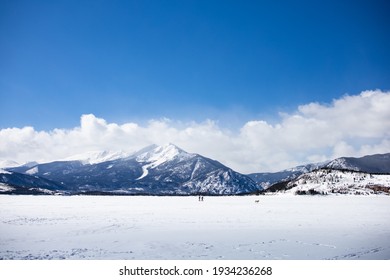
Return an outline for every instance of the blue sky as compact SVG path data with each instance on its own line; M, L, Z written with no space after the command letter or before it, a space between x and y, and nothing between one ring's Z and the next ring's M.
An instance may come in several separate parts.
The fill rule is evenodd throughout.
M358 94L363 90L377 89L390 90L390 33L389 4L385 1L164 1L13 1L0 0L0 128L33 126L37 129L69 128L78 125L81 114L91 113L110 121L121 122L135 121L139 122L166 117L174 120L197 121L212 119L228 126L235 123L239 124L252 119L272 119L280 111L294 110L298 105L312 102L329 103L345 94Z

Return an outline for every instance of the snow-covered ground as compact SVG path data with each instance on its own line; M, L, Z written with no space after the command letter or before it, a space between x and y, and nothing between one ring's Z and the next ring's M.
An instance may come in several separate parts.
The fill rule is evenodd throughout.
M4 196L0 197L0 259L200 259L390 259L390 196L297 196L289 195L226 197L205 197L204 202L199 202L197 197L147 197L81 196Z

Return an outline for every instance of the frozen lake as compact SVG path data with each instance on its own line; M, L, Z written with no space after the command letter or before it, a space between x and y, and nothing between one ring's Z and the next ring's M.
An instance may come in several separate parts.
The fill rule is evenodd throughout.
M296 260L309 259L390 259L390 196L296 196L288 195L266 196L222 197L205 197L204 202L199 202L197 197L137 197L91 196L10 196L2 195L0 199L0 259L189 259L292 259Z

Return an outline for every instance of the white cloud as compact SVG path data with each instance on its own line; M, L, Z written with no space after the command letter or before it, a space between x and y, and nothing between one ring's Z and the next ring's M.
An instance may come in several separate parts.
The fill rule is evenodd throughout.
M341 97L330 104L309 103L298 107L295 113L282 113L279 122L272 125L262 120L247 121L238 131L229 131L211 120L200 123L183 123L166 119L152 120L145 125L135 123L115 124L90 114L81 116L80 126L72 129L55 129L51 131L37 131L32 127L0 129L0 160L14 160L20 162L35 160L43 162L64 158L77 154L95 150L120 150L132 152L151 144L174 143L188 152L194 152L220 161L236 170L244 173L281 170L299 164L345 156L362 156L368 154L390 152L390 92L376 91L364 91L359 95Z

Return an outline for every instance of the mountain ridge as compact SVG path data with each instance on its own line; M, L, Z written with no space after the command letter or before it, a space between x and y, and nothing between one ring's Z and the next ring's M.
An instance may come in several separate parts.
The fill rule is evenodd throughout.
M216 195L226 195L250 193L258 190L257 184L248 177L233 170L219 162L197 154L190 154L172 144L161 146L149 146L129 156L91 164L79 160L65 161L58 161L36 165L30 168L22 167L11 168L7 170L32 175L60 183L66 191L71 193L94 192L106 192L128 194L169 195L203 194Z
M0 170L0 193L8 193L3 190L18 187L24 190L20 193L25 193L24 189L43 189L49 192L68 194L103 193L108 194L147 195L192 195L196 194L215 195L231 195L278 191L285 191L289 188L292 188L290 182L299 182L300 177L322 169L371 173L383 173L390 174L390 153L370 155L358 158L344 157L320 163L313 163L298 166L277 172L244 174L237 172L217 161L198 154L188 153L171 143L163 146L151 145L131 154L111 151L91 152L66 158L68 159L39 164L34 162L10 168L4 168Z
M390 174L390 153L383 154L378 154L368 155L361 157L343 157L319 163L310 163L305 165L301 165L291 168L276 172L260 173L254 173L248 174L254 181L265 189L276 183L292 180L303 174L322 168L329 168L341 170L345 170L360 171L368 173L383 173Z

